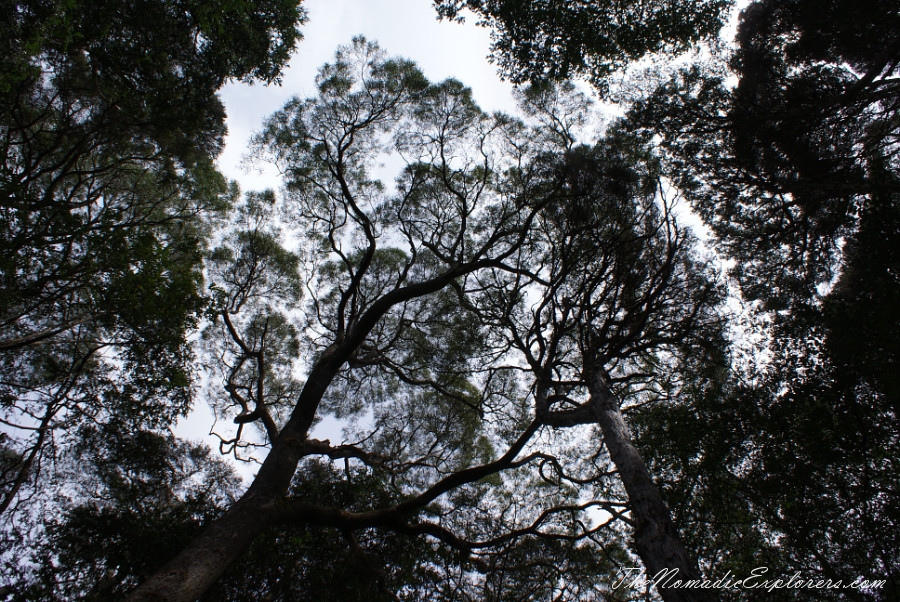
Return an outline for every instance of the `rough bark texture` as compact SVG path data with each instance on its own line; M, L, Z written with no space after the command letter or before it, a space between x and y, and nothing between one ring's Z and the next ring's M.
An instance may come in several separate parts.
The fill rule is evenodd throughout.
M645 566L647 578L652 580L659 574L666 577L656 581L657 589L665 602L703 602L714 599L705 589L672 587L675 582L701 579L695 562L684 549L668 510L656 487L642 458L632 443L630 433L621 413L618 401L611 391L602 370L586 370L585 376L591 398L591 402L604 438L604 442L626 490L634 523L634 545Z

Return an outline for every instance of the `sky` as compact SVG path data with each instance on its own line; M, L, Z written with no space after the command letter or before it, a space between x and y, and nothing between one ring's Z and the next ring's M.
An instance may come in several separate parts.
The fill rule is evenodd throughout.
M315 93L314 80L317 70L323 63L332 61L337 46L349 44L354 35L362 35L370 41L376 41L390 55L413 59L431 81L441 81L449 77L455 77L471 88L476 102L489 113L498 110L509 112L515 111L511 85L500 80L493 65L486 60L490 45L490 31L475 26L475 19L470 18L463 24L439 20L430 0L307 0L303 3L308 13L308 21L302 28L303 37L285 72L281 86L230 84L220 93L227 110L229 132L219 164L226 176L239 182L244 190L279 187L273 170L261 174L257 168L249 170L241 165L252 133L259 130L265 118L282 107L293 96L307 97Z
M308 19L302 30L304 38L299 44L285 72L280 86L249 85L238 83L229 84L219 93L226 107L228 131L225 148L219 159L219 167L227 178L238 181L243 191L279 188L280 184L275 168L261 169L257 164L250 168L243 161L251 135L261 129L264 119L281 108L293 96L308 97L315 93L314 78L320 66L332 60L338 46L349 44L354 36L362 35L370 41L376 41L388 54L414 60L430 81L441 81L449 77L457 78L473 90L474 98L484 111L516 112L511 85L500 80L493 65L486 60L490 47L490 31L475 26L475 19L470 18L463 24L439 20L430 0L304 0ZM218 439L208 433L215 418L201 398L197 402L193 412L175 427L176 435L218 447ZM340 423L327 418L314 429L311 437L331 439L334 444L341 440ZM220 431L227 434L235 428L230 424L219 424ZM253 466L244 466L240 472L249 477L254 470Z

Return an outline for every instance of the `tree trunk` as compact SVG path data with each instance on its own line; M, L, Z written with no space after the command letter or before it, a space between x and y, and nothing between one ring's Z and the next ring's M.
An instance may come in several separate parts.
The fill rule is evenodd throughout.
M138 587L128 598L128 602L192 602L198 599L250 545L255 537L272 524L280 505L284 503L292 479L303 453L304 445L321 399L342 365L348 360L385 313L399 303L439 291L460 276L490 264L488 260L479 259L451 269L432 279L393 290L372 303L343 342L324 353L314 365L288 421L275 440L255 479L244 495L226 512L209 526L177 556Z
M140 585L128 598L129 602L192 602L201 597L235 560L245 552L255 538L272 524L272 518L280 504L284 503L284 497L300 456L299 446L292 445L282 436L275 444L250 488L233 506L207 528L171 561Z
M232 507L216 520L171 561L138 587L128 598L128 602L193 602L203 595L207 590L250 545L257 535L271 525L279 507L283 503L297 466L303 454L302 449L318 403L338 368L344 360L344 353L326 358L313 369L291 418L278 436L252 484L245 493Z
M630 433L621 413L618 401L610 390L603 370L585 369L585 376L593 407L604 438L604 442L626 490L634 523L634 547L645 565L647 579L654 581L660 594L665 602L701 602L714 599L706 589L683 587L684 581L701 579L695 562L684 549L668 510L655 485L642 458L632 443ZM624 581L631 582L638 575L632 575ZM675 586L679 580L682 588Z
M129 596L129 602L191 602L198 599L246 549L264 527L266 514L258 504L252 504L245 496L208 528L171 562L155 573Z

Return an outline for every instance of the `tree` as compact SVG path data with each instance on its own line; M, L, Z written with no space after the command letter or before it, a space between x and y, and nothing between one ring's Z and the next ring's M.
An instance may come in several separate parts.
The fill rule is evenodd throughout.
M858 599L889 599L897 594L897 538L896 473L883 450L896 446L897 391L892 369L897 360L896 317L883 311L896 296L897 184L896 136L897 72L892 8L872 5L873 12L857 11L848 3L832 3L826 9L808 2L756 2L742 12L735 48L726 66L695 65L681 71L635 107L630 120L645 136L660 135L672 177L712 228L719 248L736 262L733 272L743 297L769 326L763 331L771 360L736 366L739 379L725 385L718 399L697 397L694 408L722 437L700 443L675 436L678 422L663 431L681 443L663 453L664 464L681 463L680 458L708 455L727 470L712 479L697 466L682 466L684 478L697 486L682 491L684 504L727 495L737 502L721 514L708 506L696 515L705 524L715 515L742 523L741 536L763 544L774 565L836 580L869 574L888 580L886 590L858 593ZM746 551L732 538L716 562L747 562ZM723 414L734 416L730 433L711 425ZM651 434L653 448L663 449L656 434ZM726 83L730 74L737 76L737 86ZM651 423L658 426L667 419L657 415ZM880 36L884 43L875 48L870 42Z
M531 566L556 579L529 581L530 596L574 599L586 595L629 596L611 589L622 554L621 527L636 526L638 554L665 562L673 554L692 570L661 501L645 505L649 477L628 453L619 404L657 403L678 392L681 357L696 347L695 326L716 327L712 311L719 295L664 202L661 208L654 161L626 136L576 146L578 118L554 112L556 105L585 108L572 89L535 88L522 96L529 124L501 114L485 115L457 80L430 84L410 61L387 59L377 46L358 38L319 72L317 97L293 100L271 117L257 140L257 151L277 164L286 184L283 201L269 194L249 196L222 248L212 254L211 275L218 294L206 347L221 366L218 411L236 424L231 434L220 432L225 450L243 454L261 445L261 467L246 492L169 563L135 590L130 599L192 600L202 595L245 553L267 555L274 545L304 559L331 546L325 527L341 533L359 563L375 562L365 549L389 549L394 537L414 538L413 549L431 550L411 568L402 551L389 552L387 566L369 572L375 583L387 584L399 569L414 589L452 598L454 590L504 600L503 575ZM329 413L349 420L346 444L309 438L314 421ZM285 250L271 214L278 203L302 243L296 254ZM386 151L405 165L391 188L373 176ZM266 576L257 593L290 597ZM326 470L314 457L344 461L343 475ZM306 570L303 564L286 566L287 575ZM240 577L225 577L219 586L243 582ZM521 567L510 567L504 556L521 559Z
M337 529L299 523L278 526L259 536L250 548L207 593L204 599L255 600L293 600L304 597L320 600L434 600L471 599L504 600L541 599L551 596L565 599L592 591L599 575L608 575L616 564L629 562L626 553L607 544L609 557L595 554L591 546L560 540L525 539L505 544L477 562L449 546L442 546L422 537L412 537L386 529ZM328 459L309 458L299 466L290 497L324 505L339 505L354 513L395 504L386 472L360 467L337 467ZM476 580L472 575L484 575Z
M562 382L580 383L589 396L577 409L548 414L547 419L561 423L598 422L604 443L627 493L634 529L634 546L650 574L675 569L685 579L699 579L695 561L684 547L640 453L635 449L621 409L622 398L647 404L678 397L684 385L661 375L660 364L684 361L702 347L699 337L716 333L718 320L709 313L719 300L719 293L688 253L691 242L668 215L660 215L656 202L655 164L644 154L649 173L636 172L628 163L639 150L625 137L615 136L589 154L578 148L569 152L563 171L565 205L552 216L549 240L541 241L554 252L543 266L559 286L550 286L543 299L548 314L515 340L542 339L550 324L553 332L537 357L522 348L538 379L537 407L538 415L549 408L551 392L567 389L553 377L571 370L571 358L561 350L570 345L579 350L578 370ZM706 593L661 587L660 592L665 600L703 599ZM571 404L572 391L561 397Z
M200 263L209 220L229 203L233 193L212 166L225 132L223 108L215 92L228 79L274 82L299 37L297 26L305 16L296 1L234 2L225 7L196 1L186 6L160 0L135 2L4 2L3 7L3 64L0 68L0 142L4 156L0 177L0 382L3 460L0 464L0 512L12 512L20 501L40 491L39 478L55 461L56 453L84 423L139 419L150 429L170 423L189 408L190 352L185 338L203 309Z
M897 542L896 470L883 451L897 444L897 321L892 308L897 295L897 143L897 10L893 2L871 3L863 9L849 2L796 2L753 2L742 12L734 47L717 47L703 60L696 58L632 107L626 127L650 141L659 140L664 173L712 229L717 250L735 263L731 272L752 315L745 335L763 343L755 348L738 340L737 351L772 358L735 360L710 349L719 359L695 368L696 379L680 406L658 404L632 416L643 450L663 484L665 496L687 530L692 546L709 566L745 573L760 562L752 552L763 548L771 566L836 579L874 572L888 580L887 597L896 596ZM494 61L515 82L586 74L598 90L606 90L605 74L622 64L612 57L641 56L616 47L617 30L598 4L440 2L437 9L450 18L469 7L495 32ZM716 32L718 26L709 19L691 41ZM858 596L878 597L875 590Z
M491 59L498 64L501 74L517 83L547 80L559 81L578 76L587 77L596 88L605 90L611 73L654 53L679 53L694 43L717 35L731 2L724 0L694 0L690 2L673 2L662 0L629 5L612 2L544 0L532 2L517 0L435 0L434 5L442 18L459 19L465 8L479 16L479 24L492 29L493 43Z
M134 428L131 424L117 423L85 428L67 466L73 473L74 491L68 492L69 502L62 513L46 522L46 539L26 556L16 559L17 578L5 593L13 593L12 600L104 600L123 599L125 593L157 568L165 557L174 553L195 534L200 526L221 512L222 508L234 499L240 481L229 466L206 447L187 444L171 436Z

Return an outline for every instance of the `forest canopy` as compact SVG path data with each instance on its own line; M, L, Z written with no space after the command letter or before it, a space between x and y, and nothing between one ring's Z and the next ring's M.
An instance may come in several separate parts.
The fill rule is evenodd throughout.
M733 9L727 2L433 2L440 19L471 18L493 32L492 62L515 86L516 112L486 112L462 80L430 81L416 64L357 36L320 67L312 94L294 97L262 123L247 152L278 171L272 190L242 191L216 169L227 118L217 93L227 81L279 83L307 17L296 2L75 2L8 2L3 9L0 126L5 154L0 180L0 506L4 526L0 592L5 600L752 600L896 600L900 594L900 488L897 466L900 215L897 143L900 26L896 2L755 1L740 8L734 40L718 38ZM767 578L831 583L830 587L688 588L652 576L672 572L695 583L750 576L764 566ZM200 403L213 409L215 446L176 438L172 426ZM604 102L619 101L618 118L601 120L585 86ZM318 439L311 432L323 419L340 424L342 441ZM243 482L233 466L257 461L253 477ZM684 223L702 221L699 237Z

